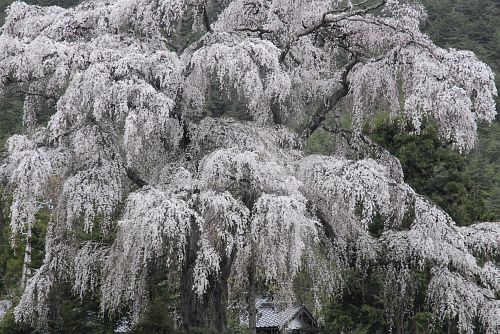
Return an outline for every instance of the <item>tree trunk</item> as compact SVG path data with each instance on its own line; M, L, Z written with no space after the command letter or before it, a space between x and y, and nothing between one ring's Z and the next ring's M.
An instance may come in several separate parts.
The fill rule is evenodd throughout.
M396 317L395 326L395 334L404 334L404 315L402 314Z
M188 245L186 247L186 256L182 265L180 286L181 304L181 311L183 326L187 333L191 334L194 327L200 327L203 325L202 316L202 302L193 290L194 277L193 276L193 270L196 258L198 247L198 243L200 236L200 232L197 226L194 218L192 218Z
M231 271L231 266L235 255L235 251L233 251L230 257L225 256L222 261L221 265L221 269L220 273L218 277L214 277L214 283L213 298L212 302L214 311L213 320L213 325L219 334L225 331L227 326L227 312L228 290L228 282Z
M209 277L210 285L206 293L203 298L199 298L192 289L194 280L193 270L198 249L198 242L200 238L200 232L193 219L191 226L191 230L186 251L186 257L182 267L180 287L181 299L181 311L183 322L183 326L188 334L192 333L194 328L200 328L216 330L216 332L221 333L225 331L227 326L228 281L231 271L231 264L234 257L234 253L229 257L224 257L221 263L221 269L218 276Z
M248 275L249 285L247 298L248 308L248 317L249 334L256 334L256 322L257 318L256 301L256 279L255 275L256 271L254 259L253 248L254 248L252 244L251 264L250 262Z
M24 255L22 274L21 281L21 287L23 290L26 286L27 281L31 275L31 231L28 231L27 235L26 236L26 243Z
M447 332L448 334L452 334L457 333L457 330L455 330L455 323L456 323L454 319L452 320L448 320Z
M2 192L0 192L0 229L4 229L2 228L4 227L6 222L5 223L4 212L4 204L2 200ZM4 189L0 187L0 190Z

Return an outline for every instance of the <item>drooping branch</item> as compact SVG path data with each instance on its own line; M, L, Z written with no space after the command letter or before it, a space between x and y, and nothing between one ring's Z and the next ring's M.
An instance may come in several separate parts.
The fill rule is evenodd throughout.
M317 128L321 126L327 115L330 110L343 98L349 93L349 85L348 76L350 72L359 61L357 57L354 57L345 67L340 79L341 88L339 89L329 98L328 103L321 105L310 118L307 124L300 130L301 136L301 141L305 142Z

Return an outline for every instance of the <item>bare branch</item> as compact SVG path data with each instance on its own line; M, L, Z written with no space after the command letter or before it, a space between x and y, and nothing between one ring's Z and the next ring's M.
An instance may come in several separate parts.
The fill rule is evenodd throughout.
M308 35L323 27L327 26L330 24L336 23L347 19L351 17L364 15L372 11L378 10L386 4L386 0L384 0L379 3L373 5L364 9L362 9L351 11L341 11L342 15L335 15L332 17L329 16L339 12L333 11L329 11L324 13L320 22L306 29L302 32L297 35L297 38L303 37Z
M304 143L310 136L322 123L325 120L326 116L333 106L334 106L343 98L348 94L349 90L349 83L347 79L350 72L359 61L356 57L347 64L341 76L341 88L334 93L329 99L328 103L323 105L319 107L309 120L307 124L301 132L301 139Z
M50 99L54 99L57 97L53 96L47 95L40 93L32 92L20 89L18 92L26 95L37 96L42 97L48 100Z

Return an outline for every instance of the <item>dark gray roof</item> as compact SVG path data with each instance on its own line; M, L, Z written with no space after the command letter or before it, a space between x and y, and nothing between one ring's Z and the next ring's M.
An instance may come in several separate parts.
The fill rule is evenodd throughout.
M273 327L282 328L292 320L304 307L302 306L294 306L282 308L276 308L273 302L268 298L260 298L256 300L257 314L257 319L256 328L266 328Z

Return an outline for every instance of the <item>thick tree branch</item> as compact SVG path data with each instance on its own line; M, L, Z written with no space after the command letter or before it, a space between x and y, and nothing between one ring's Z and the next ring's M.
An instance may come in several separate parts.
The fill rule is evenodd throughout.
M382 0L382 1L366 8L350 11L341 11L339 15L334 15L340 12L338 11L330 11L326 12L322 15L322 19L316 24L306 29L302 32L297 35L298 38L309 35L319 29L330 24L337 23L346 19L357 16L361 16L373 11L377 10L381 8L386 4L387 0Z
M209 17L207 12L206 5L205 5L203 9L203 21L207 32L212 33L212 29L210 23Z
M317 23L309 27L303 25L304 30L296 35L290 42L286 44L280 56L280 62L283 62L285 60L286 56L294 43L301 38L309 35L314 33L320 29L324 27L330 26L347 19L354 17L361 16L373 11L377 10L381 8L386 4L387 0L382 0L382 1L366 8L362 9L355 10L351 10L352 8L347 7L340 10L331 10L323 13L321 20ZM366 1L353 5L353 7L361 6L362 4L366 3Z
M50 99L54 99L57 97L53 96L47 95L40 93L32 92L24 90L20 89L22 90L18 90L18 92L26 95L37 96L42 97L48 100Z
M263 38L261 37L265 34L269 34L273 33L273 31L266 29L258 27L256 28L237 28L236 31L246 32L253 33L258 33L259 38Z
M347 78L350 72L357 63L359 62L357 58L355 58L347 64L341 76L341 88L334 93L329 99L328 103L321 105L311 117L308 122L306 126L302 129L301 134L301 140L304 144L310 136L322 123L325 120L326 116L333 106L334 106L344 97L348 94L349 90L349 83Z
M148 185L148 183L146 182L141 178L137 175L136 171L130 168L126 168L126 173L128 178L141 188Z

